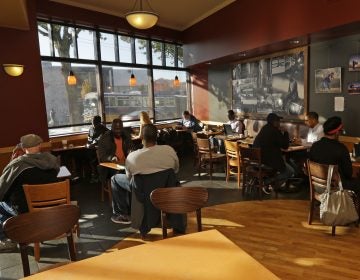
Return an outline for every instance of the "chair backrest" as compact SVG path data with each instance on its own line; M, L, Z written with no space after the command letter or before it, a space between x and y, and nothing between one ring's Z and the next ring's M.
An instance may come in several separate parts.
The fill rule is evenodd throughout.
M54 183L33 185L24 184L23 186L28 206L30 212L49 207L65 204L70 204L70 184L68 179L63 181Z
M248 164L261 164L261 149L259 148L252 148L240 146L240 153L242 160L243 163Z
M210 143L208 138L205 139L197 137L197 142L198 150L200 154L210 154L211 157L211 152Z
M76 260L73 241L71 232L73 227L77 223L80 216L80 208L74 205L60 205L39 211L24 213L6 220L3 226L6 236L12 240L19 243L21 251L24 272L24 276L30 275L29 265L27 255L26 244L44 241L53 239L65 233L68 235L68 242L70 257L71 260Z
M174 187L170 188L160 188L153 190L150 196L151 201L155 207L166 213L177 214L181 214L195 211L203 207L207 203L208 199L208 192L206 188L200 187Z
M310 194L312 199L316 193L322 193L327 187L327 179L329 170L329 166L330 165L317 163L309 160L307 160L307 164L309 180L310 184ZM338 179L338 169L336 165L333 172L333 174L332 181L336 182Z
M225 147L226 153L227 156L233 158L239 158L240 156L240 149L239 144L235 141L224 140Z

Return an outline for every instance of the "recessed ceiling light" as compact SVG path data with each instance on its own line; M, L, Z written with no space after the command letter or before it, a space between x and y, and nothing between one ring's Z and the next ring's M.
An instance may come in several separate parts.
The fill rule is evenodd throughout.
M291 40L290 43L293 44L298 44L301 42L298 40Z
M206 62L207 65L211 65L213 63L209 62Z
M246 53L241 53L237 56L241 57L245 57L246 55Z

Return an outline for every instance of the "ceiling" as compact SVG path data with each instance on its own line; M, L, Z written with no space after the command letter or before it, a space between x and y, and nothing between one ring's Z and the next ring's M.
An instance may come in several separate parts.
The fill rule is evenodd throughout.
M152 10L159 14L159 20L157 25L175 30L182 31L190 27L200 21L237 0L179 0L175 1L167 0L148 0L151 6ZM134 7L135 0L53 0L49 0L51 1L95 11L122 17ZM26 11L26 0L1 0L0 19L0 26L22 29L29 29L28 19ZM143 6L144 10L150 10L147 0L143 0ZM136 7L139 9L139 0Z

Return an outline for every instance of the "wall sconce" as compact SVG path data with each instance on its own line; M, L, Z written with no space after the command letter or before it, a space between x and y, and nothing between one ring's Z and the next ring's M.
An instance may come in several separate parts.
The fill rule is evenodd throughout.
M16 77L22 75L22 74L24 70L24 65L14 64L3 64L4 71L9 75L12 76Z
M70 71L68 76L67 79L68 85L76 85L77 81L77 80L73 72L74 71Z
M173 83L174 87L179 87L180 85L180 81L177 75L176 75L174 80Z

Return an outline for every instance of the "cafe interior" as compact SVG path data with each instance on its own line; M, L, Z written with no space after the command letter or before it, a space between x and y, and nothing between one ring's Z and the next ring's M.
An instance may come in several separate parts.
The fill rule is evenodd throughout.
M322 224L312 189L312 177L308 166L303 177L287 181L285 191L262 193L262 174L249 172L241 151L249 148L272 112L281 116L281 127L289 132L291 138L306 138L308 127L305 119L308 112L317 112L321 124L334 115L341 117L344 130L339 139L347 148L353 161L353 178L360 177L360 163L357 146L360 141L359 111L360 77L360 2L356 0L272 0L188 0L176 1L154 0L93 0L3 0L0 4L0 70L1 112L4 130L0 139L0 166L2 171L9 162L13 151L23 135L36 134L44 140L40 148L55 155L63 167L68 190L66 205L31 211L34 216L21 218L14 239L26 245L4 252L0 251L0 279L19 279L30 274L32 279L233 279L360 279L360 254L356 245L360 236L358 223L335 227ZM130 194L131 207L140 207L145 221L148 203L157 211L158 223L145 237L134 226L111 223L112 210L110 181L102 182L91 177L91 167L84 153L93 116L99 115L110 130L113 119L121 118L125 129L132 133L132 141L139 146L140 114L146 111L159 133L158 144L172 145L180 161L180 169L177 177L184 192L157 200L149 195L144 201L134 201L134 193ZM240 135L225 135L223 125L228 122L228 110L233 110L246 128ZM187 226L185 234L172 231L164 213L187 214ZM188 111L200 121L203 131L193 134L181 126L183 111ZM287 160L299 150L306 151L309 147L299 145L283 150L283 157ZM102 163L103 167L123 172L123 165ZM213 152L213 138L226 147ZM32 239L36 230L43 239ZM55 231L63 223L64 231ZM234 143L232 154L228 142Z

